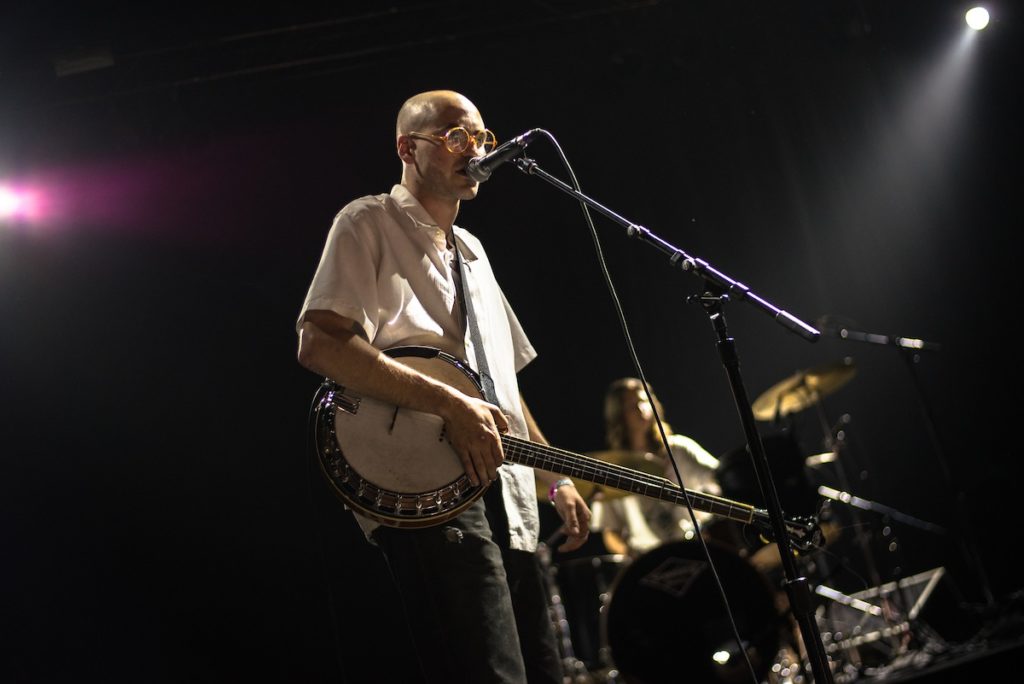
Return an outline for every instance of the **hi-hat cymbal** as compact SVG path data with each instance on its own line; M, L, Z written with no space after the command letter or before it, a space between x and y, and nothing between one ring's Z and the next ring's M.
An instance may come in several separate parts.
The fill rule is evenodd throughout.
M770 420L803 410L811 406L824 397L836 391L852 379L856 372L852 359L848 357L838 362L800 371L776 384L763 393L753 402L752 407L755 418L762 421Z
M611 464L621 466L653 475L664 476L666 464L664 459L648 452L625 450L604 450L600 451L586 452L586 456ZM612 499L627 496L629 492L588 482L577 478L573 478L574 484L577 490L583 498L589 501L598 491L604 499ZM538 500L547 501L548 491L546 487L538 478L537 487Z

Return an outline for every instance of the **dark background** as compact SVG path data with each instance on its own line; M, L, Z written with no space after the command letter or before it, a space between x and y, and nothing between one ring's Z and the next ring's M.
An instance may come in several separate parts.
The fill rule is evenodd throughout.
M895 349L826 337L810 345L742 302L726 307L751 399L798 371L852 359L857 374L821 404L826 424L850 416L842 468L854 493L951 530L945 537L895 522L893 552L882 515L862 514L884 580L945 565L966 602L1004 601L1021 586L1015 560L1019 466L1016 255L1010 239L1020 224L1020 17L1007 2L990 5L995 22L954 60L966 5L959 2L573 2L266 5L264 9L31 2L5 11L0 39L0 180L33 185L49 193L49 220L0 222L0 538L3 542L0 677L7 681L399 681L407 671L407 646L395 603L381 591L383 567L308 461L307 411L318 380L295 363L294 323L334 213L355 196L387 191L401 171L392 149L394 117L406 96L441 86L467 93L502 140L537 126L556 135L587 193L813 325L825 314L856 329L921 338L942 345L911 364ZM505 290L541 357L520 375L523 392L552 443L582 452L603 448L602 395L611 379L635 374L580 211L571 199L509 167L499 169L458 219L483 239ZM685 297L699 291L699 281L669 266L665 257L600 217L596 225L641 359L674 427L719 456L744 444L708 318ZM833 553L849 565L829 581L845 592L868 586L848 529ZM809 408L792 425L807 454L824 451L819 414ZM542 140L529 151L547 171L565 177L552 147ZM840 486L835 465L814 470L815 481ZM113 65L69 74L89 56ZM925 410L933 415L937 440L930 439ZM988 582L970 565L979 558Z

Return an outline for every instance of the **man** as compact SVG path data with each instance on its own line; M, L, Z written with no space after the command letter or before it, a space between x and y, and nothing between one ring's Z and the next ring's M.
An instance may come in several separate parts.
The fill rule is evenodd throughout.
M497 284L482 246L474 236L454 224L462 200L474 199L479 187L465 172L468 161L495 144L476 107L466 97L451 91L431 91L411 97L400 109L396 129L397 153L403 164L402 181L388 194L357 199L337 215L298 321L300 364L358 393L443 418L449 440L472 484L491 483L486 494L460 515L442 525L411 530L381 526L357 514L357 519L369 539L383 550L406 610L422 669L430 682L560 682L562 676L539 569L535 556L539 523L533 469L504 462L500 433L547 443L519 394L515 374L536 355ZM432 346L478 366L485 359L500 407L465 394L391 359L380 350L403 345ZM535 474L550 485L551 500L564 522L567 538L562 550L576 549L587 540L590 511L569 480L539 471ZM477 322L479 344L470 332Z

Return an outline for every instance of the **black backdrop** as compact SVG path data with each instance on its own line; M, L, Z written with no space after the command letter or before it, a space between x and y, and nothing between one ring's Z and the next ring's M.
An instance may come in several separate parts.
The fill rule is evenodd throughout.
M4 545L2 675L6 681L254 681L400 680L409 666L396 605L382 590L384 569L308 463L306 420L316 379L294 362L294 321L334 212L355 196L386 191L401 172L392 151L393 115L408 94L442 86L466 92L502 140L539 125L556 135L589 195L747 284L762 296L811 323L828 314L857 328L939 341L943 347L910 367L894 349L831 338L808 345L744 303L726 309L751 398L799 370L852 358L856 377L822 403L829 423L849 414L847 466L856 493L925 520L968 531L998 601L1020 586L1013 553L1019 456L1013 426L1018 385L1013 234L1021 221L1014 169L1019 146L1019 20L1005 3L962 60L959 82L955 62L936 75L959 39L961 2L837 3L530 3L482 8L458 2L270 9L21 7L5 23L0 76L0 178L33 179L62 199L48 224L0 223L0 510ZM552 443L581 451L602 449L601 398L608 381L634 372L578 206L554 190L509 168L500 168L458 219L479 235L540 356L520 377L524 393ZM722 455L744 442L705 314L685 300L700 284L600 218L597 226L642 362L675 428ZM982 585L953 540L897 523L895 552L868 515L886 580L944 564L970 601L984 600ZM112 55L113 67L56 77L53 65L83 52ZM813 410L794 420L807 454L822 451L822 429ZM545 169L562 176L557 156L543 141L529 150ZM853 567L834 581L849 592L865 586ZM923 406L933 414L942 451L929 438ZM835 485L837 473L825 466L814 476Z

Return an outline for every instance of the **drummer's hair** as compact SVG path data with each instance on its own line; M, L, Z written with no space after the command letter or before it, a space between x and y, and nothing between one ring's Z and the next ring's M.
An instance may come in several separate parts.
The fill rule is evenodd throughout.
M631 448L627 442L624 406L624 397L628 392L643 391L643 383L636 377L625 377L613 381L606 390L604 405L604 412L606 431L606 441L609 449L626 449ZM647 436L647 447L653 451L661 451L664 446L658 426L654 421ZM671 426L665 419L663 408L652 387L648 385L654 410L660 417L667 436L671 436L673 432Z

